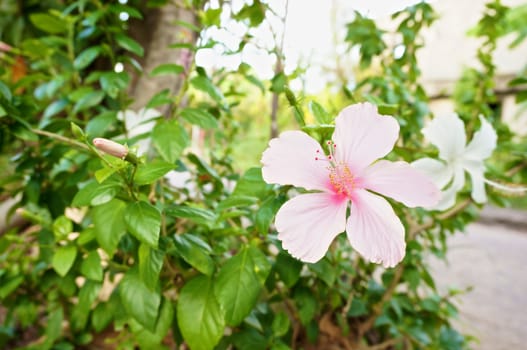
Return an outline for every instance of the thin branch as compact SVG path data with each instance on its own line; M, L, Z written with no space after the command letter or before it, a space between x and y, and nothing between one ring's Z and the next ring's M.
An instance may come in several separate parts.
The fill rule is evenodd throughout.
M58 134L42 130L36 129L31 129L32 132L36 134L49 137L67 144L81 148L85 150L90 151L90 148L85 144L69 138Z

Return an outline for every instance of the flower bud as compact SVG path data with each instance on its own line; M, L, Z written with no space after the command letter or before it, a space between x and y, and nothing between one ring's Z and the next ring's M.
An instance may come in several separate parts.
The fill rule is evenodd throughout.
M12 50L12 47L9 45L1 41L0 42L0 51L8 52Z
M121 159L124 159L128 154L128 148L125 146L110 140L103 138L94 138L93 141L94 146L103 152Z

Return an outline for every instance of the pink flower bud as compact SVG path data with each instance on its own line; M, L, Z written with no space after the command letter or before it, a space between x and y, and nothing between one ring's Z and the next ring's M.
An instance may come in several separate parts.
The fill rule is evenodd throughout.
M94 138L93 141L94 146L103 152L121 159L123 159L127 156L128 152L128 148L123 145L107 139L103 138Z
M0 42L0 51L3 51L8 52L12 50L12 47L9 45L1 41Z

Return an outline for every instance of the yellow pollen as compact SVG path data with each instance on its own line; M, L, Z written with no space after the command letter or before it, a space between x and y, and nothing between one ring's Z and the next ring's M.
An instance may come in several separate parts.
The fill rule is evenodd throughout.
M355 182L354 177L351 172L349 168L346 164L337 164L330 167L330 172L329 176L330 182L333 186L337 193L346 195L350 196L352 192L355 187Z

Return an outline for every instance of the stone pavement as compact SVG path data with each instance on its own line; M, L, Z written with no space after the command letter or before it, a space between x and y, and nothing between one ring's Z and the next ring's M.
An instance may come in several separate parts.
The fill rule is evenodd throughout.
M491 208L483 211L480 221L469 226L465 234L461 233L452 236L449 240L450 251L447 255L447 264L441 261L432 261L432 270L439 288L444 291L449 287L463 289L472 286L473 290L455 298L461 316L456 323L457 328L466 334L471 334L479 339L479 343L474 343L473 350L520 350L527 349L527 212L514 211Z

